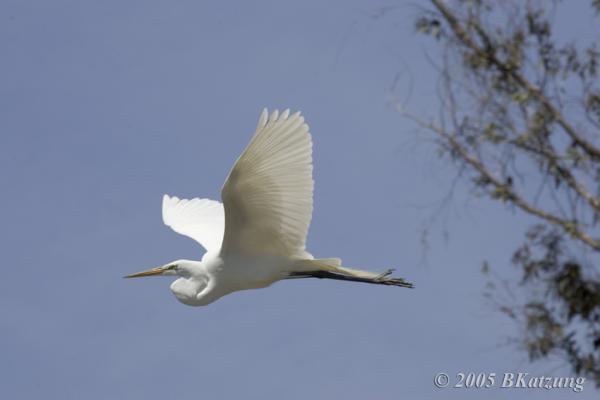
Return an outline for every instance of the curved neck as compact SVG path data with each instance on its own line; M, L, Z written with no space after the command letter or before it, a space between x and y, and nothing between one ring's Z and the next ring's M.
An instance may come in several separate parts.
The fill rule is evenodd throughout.
M180 277L171 284L171 290L178 300L186 305L195 306L200 306L209 304L226 294L215 290L216 284L216 278L209 273L203 262L186 260L177 261L179 267L177 273Z

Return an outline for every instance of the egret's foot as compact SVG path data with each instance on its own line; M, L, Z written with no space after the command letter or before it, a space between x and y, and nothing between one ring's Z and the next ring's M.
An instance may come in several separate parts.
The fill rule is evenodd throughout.
M414 286L412 283L408 282L401 278L384 278L384 279L376 283L378 283L386 285L390 285L409 288L414 288Z
M394 269L388 269L375 278L375 280L379 280L383 279L388 276L392 274L394 271Z

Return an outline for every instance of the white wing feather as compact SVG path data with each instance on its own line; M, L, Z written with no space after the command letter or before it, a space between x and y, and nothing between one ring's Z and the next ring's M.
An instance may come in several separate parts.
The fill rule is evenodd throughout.
M308 126L299 112L291 115L287 109L280 116L277 110L269 116L266 109L261 114L255 135L232 169L221 191L225 212L225 231L220 255L239 254L310 257L305 251L305 242L311 219L313 206L312 149L312 141Z
M178 233L192 238L205 248L209 252L218 252L221 246L223 238L225 222L223 205L220 202L208 199L202 199L196 198L189 200L163 195L162 214L164 223Z

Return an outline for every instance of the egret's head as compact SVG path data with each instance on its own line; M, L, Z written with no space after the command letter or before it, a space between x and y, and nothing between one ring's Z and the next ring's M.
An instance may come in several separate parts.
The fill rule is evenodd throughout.
M124 276L124 278L134 278L152 276L181 276L186 277L192 274L193 262L185 260L177 260L179 261L174 261L159 267L154 268L144 271Z
M125 276L124 278L134 278L152 276L180 276L170 286L171 290L178 300L185 304L193 306L205 305L217 298L209 298L205 299L198 296L207 285L209 279L201 262L197 261L183 260L178 260L159 267L144 271Z

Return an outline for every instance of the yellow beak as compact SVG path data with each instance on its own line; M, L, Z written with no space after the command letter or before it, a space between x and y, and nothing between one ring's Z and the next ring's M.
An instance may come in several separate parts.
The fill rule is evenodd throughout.
M124 278L134 278L152 276L156 275L160 275L167 269L164 267L159 267L148 270L124 276Z

